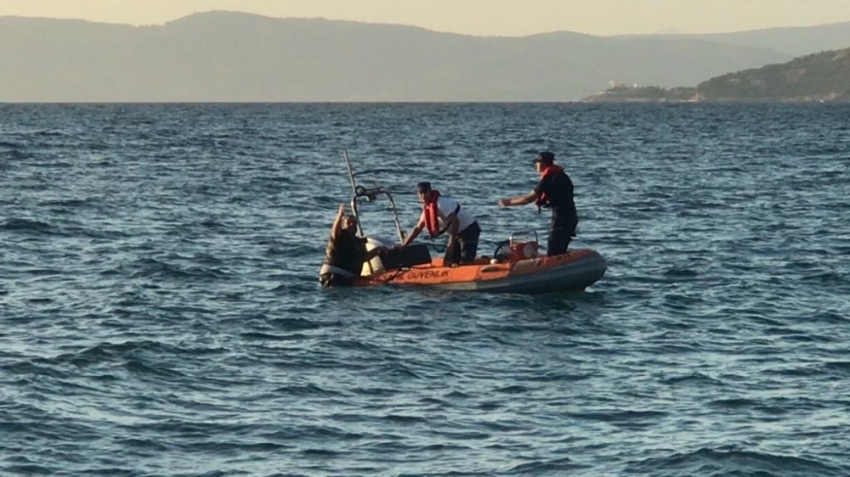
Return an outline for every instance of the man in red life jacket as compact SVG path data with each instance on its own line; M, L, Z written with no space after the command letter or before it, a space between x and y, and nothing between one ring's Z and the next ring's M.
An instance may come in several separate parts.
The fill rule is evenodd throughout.
M448 233L448 240L444 260L444 266L450 266L460 264L472 263L475 258L481 230L474 216L461 206L457 201L441 195L439 191L432 189L430 182L420 182L417 186L419 198L423 205L423 210L418 223L401 246L405 247L416 239L422 230L426 228L432 239L444 233Z
M552 211L552 217L547 245L547 256L566 253L570 242L574 236L578 222L578 217L573 195L574 189L572 181L560 166L554 164L554 153L547 151L539 153L533 162L537 171L541 173L541 177L538 183L528 195L502 199L498 202L500 207L524 205L534 202L540 207L549 207Z

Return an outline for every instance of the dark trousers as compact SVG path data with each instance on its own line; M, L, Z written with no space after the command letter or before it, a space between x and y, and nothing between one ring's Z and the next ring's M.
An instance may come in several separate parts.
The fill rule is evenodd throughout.
M465 229L459 233L452 247L447 247L444 258L444 266L450 266L458 263L465 264L473 262L477 252L478 242L481 230L476 220Z
M573 216L571 217L555 213L552 218L549 231L549 235L547 243L547 256L559 255L567 252L569 244L574 236L578 221L577 217Z

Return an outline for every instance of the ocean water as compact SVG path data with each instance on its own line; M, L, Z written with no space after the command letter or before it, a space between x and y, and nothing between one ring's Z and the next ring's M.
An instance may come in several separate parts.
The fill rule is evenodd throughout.
M850 470L850 108L822 105L350 104L0 105L0 475L207 476L398 476L480 475L846 477ZM544 244L547 218L532 206L498 209L499 197L528 193L536 179L530 160L541 149L552 149L573 179L581 222L574 248L595 248L609 261L606 277L583 293L529 296L389 289L320 289L316 276L334 214L351 193L341 150L348 149L356 168L378 171L361 179L393 190L406 229L419 217L414 184L425 179L469 208L482 223L482 255L514 231L537 230ZM362 224L374 236L394 237L384 204L366 204Z

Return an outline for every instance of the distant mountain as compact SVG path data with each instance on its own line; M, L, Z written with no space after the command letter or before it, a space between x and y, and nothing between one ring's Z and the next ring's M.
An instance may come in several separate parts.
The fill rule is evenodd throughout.
M726 43L721 39L687 38L680 35L650 37L610 38L563 32L520 37L478 37L436 32L414 27L311 19L280 19L230 12L214 12L191 15L161 26L138 27L65 20L0 17L0 102L224 101L571 101L591 94L613 80L666 87L691 84L723 73L791 60L793 56L768 46Z
M697 102L850 102L850 48L803 56L783 64L774 64L715 77L703 82L692 88L629 87L625 85L617 85L584 100L591 102Z
M832 24L807 27L791 27L773 28L731 33L701 34L652 35L651 38L679 39L694 39L710 41L739 46L745 46L769 49L796 57L813 53L844 48L850 45L850 22ZM648 36L640 36L629 35L618 37L623 39L636 38L644 38Z

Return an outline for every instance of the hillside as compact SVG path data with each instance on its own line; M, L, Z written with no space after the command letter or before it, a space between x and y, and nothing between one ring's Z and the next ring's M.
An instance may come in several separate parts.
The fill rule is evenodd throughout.
M698 85L696 91L699 96L705 100L718 101L774 101L793 102L810 101L841 102L850 101L850 48L804 56L783 64L770 65L756 69L750 69L713 78Z
M664 88L655 86L643 87L632 87L618 85L584 99L589 102L752 102L850 102L850 48L803 56L786 63L768 65L760 68L748 69L715 77L700 83L695 87Z

